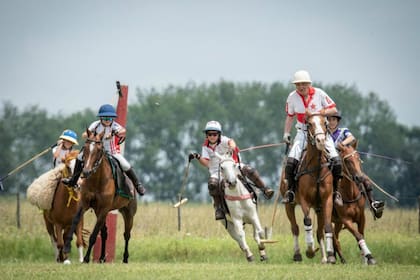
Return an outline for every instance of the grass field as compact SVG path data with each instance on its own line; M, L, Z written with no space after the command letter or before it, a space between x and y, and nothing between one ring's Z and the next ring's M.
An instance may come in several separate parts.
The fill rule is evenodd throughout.
M123 245L122 229L124 221L119 216L117 224L117 237L116 259L114 263L102 264L93 263L87 264L76 264L76 251L73 247L72 255L73 265L67 266L55 263L54 254L43 221L41 212L23 199L20 210L20 230L16 226L16 203L14 198L4 198L0 199L1 226L0 237L0 279L335 279L339 278L346 279L420 279L420 235L418 231L418 215L417 210L386 209L384 216L375 222L368 211L367 227L365 238L370 249L378 262L376 266L363 265L355 239L345 230L340 237L347 264L321 265L319 253L314 259L304 258L302 263L292 262L293 245L288 222L283 207L279 205L273 230L273 237L278 243L267 245L268 263L262 263L257 260L253 263L247 263L236 243L228 235L222 225L214 220L212 207L208 204L198 204L186 203L182 209L181 231L178 231L178 220L177 211L168 203L139 204L131 239L129 264L121 264ZM264 226L270 226L273 209L272 204L260 204L259 213ZM257 256L257 248L251 234L251 228L247 225L248 244ZM94 222L93 212L87 212L86 217L85 228L91 230ZM304 249L304 236L301 236L301 245ZM302 221L299 208L298 219Z

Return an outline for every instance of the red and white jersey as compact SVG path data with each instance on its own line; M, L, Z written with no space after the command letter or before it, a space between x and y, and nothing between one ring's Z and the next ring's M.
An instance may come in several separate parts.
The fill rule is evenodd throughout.
M122 127L121 125L114 121L112 123L110 126L103 126L100 120L97 120L90 125L88 129L92 132L96 132L98 134L102 133L105 129L105 132L103 140L104 149L113 155L119 153L120 153L120 147L115 142L114 137L111 137L107 139L104 139L113 132L114 132L114 134L118 132Z
M209 164L208 165L210 176L215 177L217 178L220 160L216 157L215 152L216 152L222 155L228 152L229 152L230 149L228 143L232 139L221 134L220 143L215 146L214 148L209 145L208 140L205 140L205 141L202 147L201 157L209 160ZM237 161L237 156L234 156L235 161Z
M328 94L321 89L312 87L309 87L309 97L306 103L303 96L299 94L296 90L290 93L287 99L285 109L287 114L291 117L296 115L297 121L296 128L302 128L305 123L305 109L307 108L310 112L315 113L320 111L323 109L334 108L336 105L334 101L328 96Z

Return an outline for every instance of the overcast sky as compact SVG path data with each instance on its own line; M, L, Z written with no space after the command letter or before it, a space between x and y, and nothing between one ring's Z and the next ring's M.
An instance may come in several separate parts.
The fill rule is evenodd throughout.
M101 104L113 101L116 79L129 86L129 96L137 88L164 87L170 84L183 86L190 81L212 83L223 79L238 82L260 81L269 83L277 81L289 83L295 70L306 69L311 73L313 81L325 84L338 83L354 85L365 95L372 91L388 102L396 114L400 123L410 126L420 126L419 116L414 115L420 100L417 82L420 77L418 65L420 45L420 0L414 0L316 0L283 1L277 0L207 0L161 0L139 1L74 0L70 1L50 0L25 1L21 0L0 0L0 68L1 102L8 101L22 109L30 105L36 105L51 112L69 114L88 107L96 111Z

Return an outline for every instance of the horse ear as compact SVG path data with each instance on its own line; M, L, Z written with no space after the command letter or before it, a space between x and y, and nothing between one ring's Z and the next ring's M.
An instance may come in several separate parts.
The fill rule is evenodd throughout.
M103 130L99 135L98 133L98 138L102 140L103 137L105 133L105 130Z
M91 132L88 128L87 126L86 128L86 132L87 138L90 138Z

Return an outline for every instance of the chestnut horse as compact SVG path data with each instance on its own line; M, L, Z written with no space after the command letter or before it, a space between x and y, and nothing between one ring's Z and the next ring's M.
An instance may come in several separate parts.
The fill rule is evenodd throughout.
M335 237L334 240L334 247L340 258L342 263L345 263L339 240L339 234L343 227L348 229L353 235L358 243L360 250L366 261L370 265L376 264L376 261L372 255L364 239L365 219L365 202L366 200L364 187L362 182L363 174L361 167L361 162L360 157L356 149L356 142L353 146L344 146L339 143L338 148L343 164L343 176L338 190L341 193L343 201L343 206L334 205L333 217ZM354 224L355 222L357 225L357 230Z
M96 134L86 129L87 137L83 149L83 176L81 188L81 202L78 211L73 220L72 227L73 232L84 213L90 208L94 210L97 220L89 239L88 248L83 260L84 263L89 263L91 251L96 241L99 230L101 233L101 254L99 258L99 262L106 262L105 258L107 233L106 219L108 212L117 209L122 214L124 221L124 234L125 246L123 256L123 262L128 263L129 254L128 250L128 246L131 235L131 230L133 226L133 219L137 209L137 205L136 192L131 199L117 194L116 184L112 172L112 168L106 152L104 148L102 140L104 133ZM72 234L68 234L65 243L65 252L69 252ZM130 185L130 189L133 190L132 182L124 175L126 183Z
M295 210L296 205L300 204L302 210L304 215L304 225L306 236L305 240L307 245L306 254L307 258L313 258L316 252L313 235L312 222L310 215L310 209L314 208L316 212L318 224L317 231L317 240L321 247L322 263L336 263L333 247L333 236L331 219L333 206L333 189L332 182L333 178L329 166L330 165L325 151L325 143L327 135L327 130L325 117L319 114L306 115L307 131L307 146L298 169L297 176L297 183L295 203L289 203L285 204L285 208L287 216L291 224L291 229L294 239L294 261L302 261L299 244L299 228L296 221ZM285 173L283 168L280 184L280 192L284 195L287 190L285 178ZM324 231L325 233L325 244L324 241Z
M64 243L64 239L69 233L72 223L73 216L76 214L80 199L80 192L64 185L60 180L55 191L51 209L42 211L46 227L56 254L56 261L70 263L69 256L63 252ZM83 248L87 246L83 239L82 229L83 227L83 218L77 225L75 232L76 238L76 244L79 254L79 261L83 262ZM72 161L74 161L79 151L73 151L65 156L65 168L62 173L66 177L72 174L70 165Z

